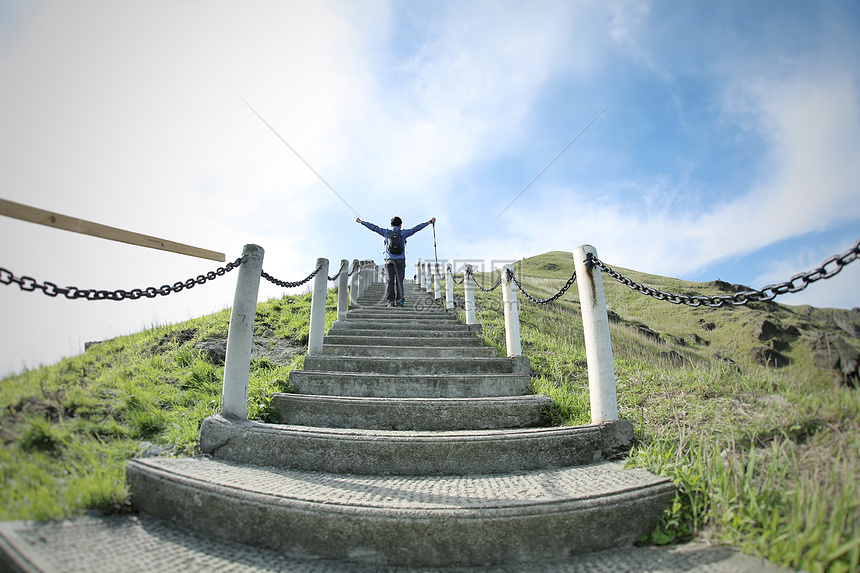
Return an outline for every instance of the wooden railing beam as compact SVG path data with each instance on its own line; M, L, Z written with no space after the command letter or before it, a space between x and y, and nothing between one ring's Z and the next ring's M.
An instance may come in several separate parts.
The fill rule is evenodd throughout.
M54 228L114 241L222 262L226 260L225 254L142 234L56 213L10 201L0 198L0 214L5 216Z

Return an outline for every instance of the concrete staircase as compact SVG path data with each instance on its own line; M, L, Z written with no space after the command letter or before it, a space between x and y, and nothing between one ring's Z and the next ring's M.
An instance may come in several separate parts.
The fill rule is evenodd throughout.
M277 394L271 400L281 423L269 424L214 416L204 420L200 442L206 456L191 459L143 458L128 463L127 474L134 506L146 513L219 538L299 556L374 566L431 567L474 567L565 559L577 554L630 545L657 518L675 491L668 481L640 470L626 470L617 462L605 461L630 445L633 428L625 421L576 427L547 427L544 413L553 404L547 396L530 395L530 370L525 359L502 358L481 343L474 331L437 306L416 285L407 285L407 307L386 308L382 285L372 285L344 321L335 322L324 342L324 355L305 357L304 370L291 372L290 381L298 394Z

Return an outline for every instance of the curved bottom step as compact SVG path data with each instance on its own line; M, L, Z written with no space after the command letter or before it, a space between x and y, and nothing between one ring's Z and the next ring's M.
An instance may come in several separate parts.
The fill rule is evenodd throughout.
M631 545L661 513L675 491L669 480L641 470L624 470L619 463L606 462L589 466L494 476L388 477L376 476L347 476L246 466L203 458L165 459L135 459L127 465L127 476L134 506L145 513L171 521L209 535L293 555L332 559L368 564L418 567L461 566L524 563L566 558L571 555Z

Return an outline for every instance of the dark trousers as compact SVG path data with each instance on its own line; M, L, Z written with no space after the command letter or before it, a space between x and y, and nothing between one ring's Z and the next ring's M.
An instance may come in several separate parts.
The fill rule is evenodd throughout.
M386 262L388 277L387 300L392 303L404 301L404 279L406 263L405 259L394 259Z

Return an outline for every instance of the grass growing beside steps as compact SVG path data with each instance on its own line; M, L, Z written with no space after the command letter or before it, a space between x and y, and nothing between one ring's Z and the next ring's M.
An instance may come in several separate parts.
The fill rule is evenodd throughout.
M611 324L620 414L636 426L637 442L628 463L671 477L680 489L677 498L645 542L670 543L701 535L791 567L817 571L857 571L860 554L860 461L860 393L828 382L799 355L790 369L768 370L745 361L742 327L754 319L756 308L730 312L680 308L606 286L610 310L678 336L700 320L714 321L718 327L708 334L710 346L696 343L678 349L685 362L665 356L666 345L648 338L630 324ZM218 408L223 367L211 364L193 343L226 336L229 315L226 311L176 325L164 326L97 344L82 355L0 381L0 520L53 518L74 515L87 508L124 509L127 495L124 483L124 464L146 441L181 454L196 451L200 421ZM519 298L523 351L534 368L533 389L553 396L557 404L551 415L556 424L582 424L590 421L585 357L575 287L552 306L538 306ZM257 336L307 342L310 296L301 294L259 303L255 326ZM249 403L250 417L265 418L269 392L286 389L289 370L302 364L299 356L290 366L276 366L266 360L252 361ZM478 318L485 340L505 354L501 296L498 290L488 294L478 291ZM572 270L562 266L558 271L529 274L523 285L537 296L550 296L562 286ZM700 286L667 279L666 290L701 290ZM331 290L326 318L327 328L334 319L335 298ZM547 256L536 260L547 268L559 259ZM733 361L717 359L715 349ZM480 281L492 286L497 276Z
M787 567L812 571L857 572L860 552L860 392L833 383L799 358L791 368L775 370L748 363L731 347L745 344L737 330L740 316L754 313L756 309L725 313L696 309L694 319L685 314L692 310L649 299L627 301L628 293L614 294L612 285L606 285L608 307L648 318L649 324L667 332L704 316L718 325L710 335L712 345L735 361L717 359L712 349L694 346L679 349L684 362L666 356L666 345L643 335L634 325L610 324L620 416L634 423L637 442L627 463L670 477L680 490L658 527L643 542L665 544L700 537L733 546ZM552 417L557 424L589 423L588 385L578 299L575 287L551 306L537 306L520 295L519 306L523 354L529 357L534 370L533 389L550 395L559 403ZM505 335L500 291L485 293L476 288L478 322L483 325L482 337L505 356ZM563 269L555 280L530 277L521 282L534 296L547 297L559 290L572 270ZM482 285L493 285L498 275L478 277ZM657 306L643 311L640 305Z
M223 369L194 346L197 342L226 338L230 311L224 311L171 326L162 326L96 344L77 357L64 359L56 364L6 378L0 382L0 436L4 442L0 454L0 520L45 519L72 516L92 507L118 512L126 508L125 463L145 444L179 454L195 453L199 447L199 425L205 417L219 411ZM288 339L298 346L307 343L310 302L310 294L278 298L258 304L255 322L255 335L264 339ZM289 390L288 377L290 370L301 365L301 355L288 365L276 365L266 358L252 359L249 387L248 413L250 419L266 419L270 393ZM326 315L327 328L334 321L336 301L331 292Z

